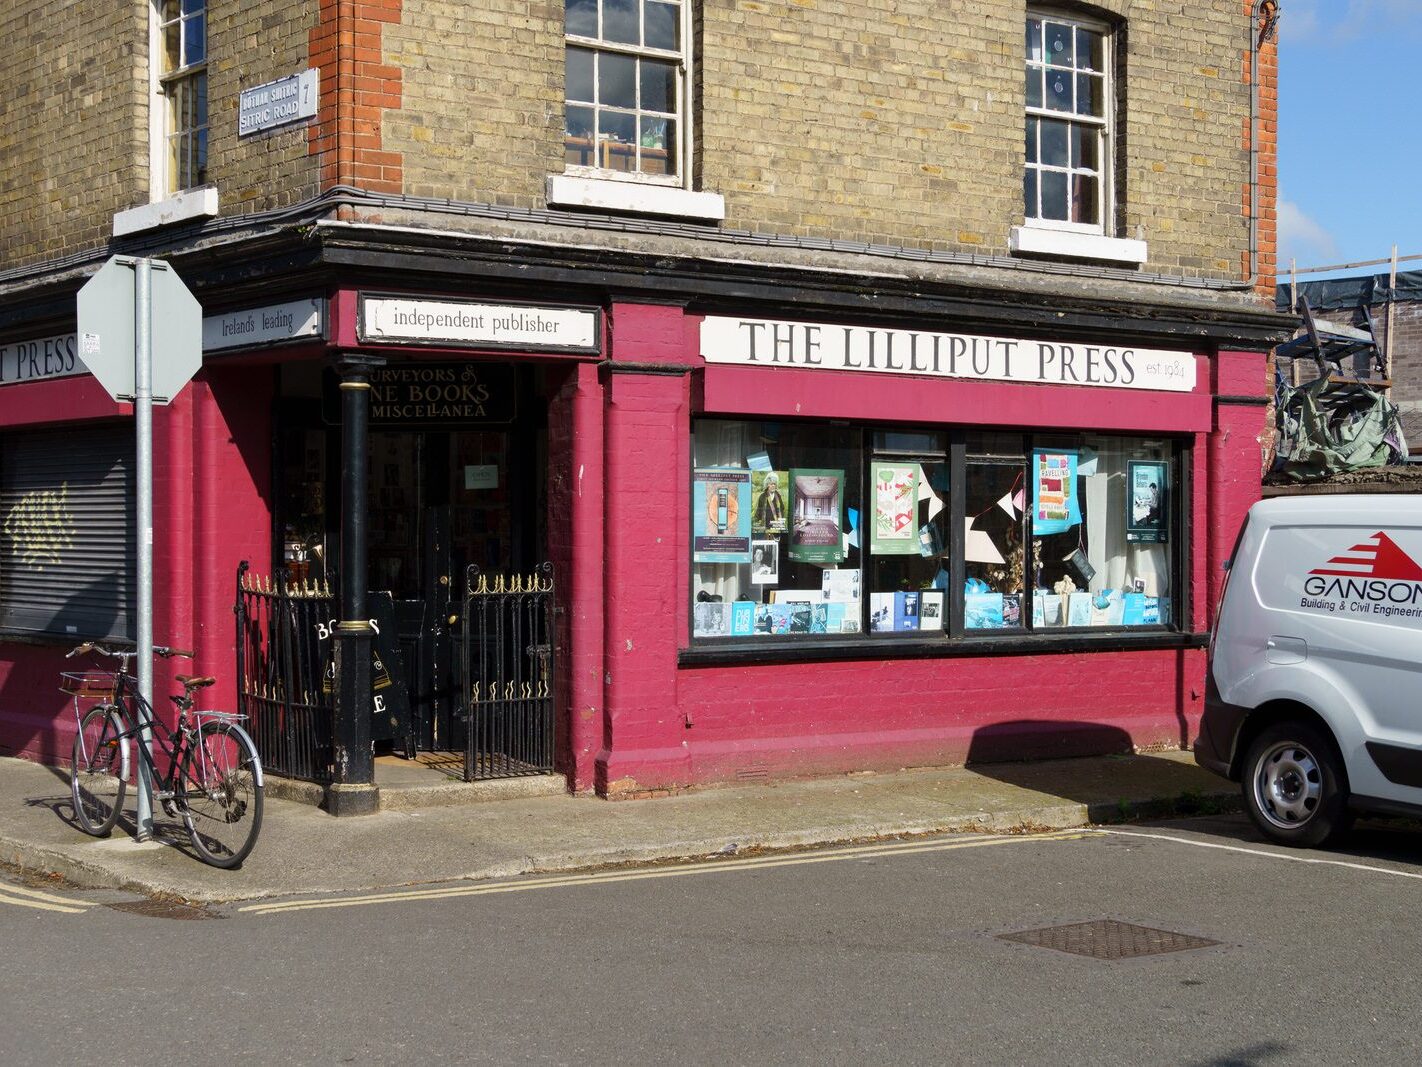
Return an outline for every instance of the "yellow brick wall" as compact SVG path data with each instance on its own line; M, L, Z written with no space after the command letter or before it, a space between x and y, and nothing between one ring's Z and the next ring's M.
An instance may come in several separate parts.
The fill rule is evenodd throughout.
M133 204L146 186L147 162L146 113L147 0L28 0L0 4L0 270L58 257L102 244L110 235L112 214Z
M1024 3L1020 0L703 0L699 7L697 185L727 197L728 227L945 250L1006 254L1009 229L1022 221ZM1189 5L1105 0L1097 10L1127 17L1122 39L1127 85L1120 132L1130 156L1119 190L1118 236L1147 238L1151 270L1190 276L1238 277L1248 226L1241 206L1247 177L1247 20L1239 0L1200 0ZM405 0L401 24L385 29L385 59L405 72L402 109L385 114L384 147L404 154L406 193L541 208L546 174L562 170L562 4L499 0L473 5L437 0Z
M385 114L383 148L404 154L404 190L409 195L467 200L530 208L544 206L545 175L562 168L563 79L563 5L561 0L405 0L401 22L383 29L386 63L402 68L403 107Z
M299 73L308 66L309 35L319 19L318 0L208 0L209 98L209 176L219 187L221 215L226 216L289 206L310 198L318 192L318 158L309 153L307 122L238 138L239 97L243 89Z

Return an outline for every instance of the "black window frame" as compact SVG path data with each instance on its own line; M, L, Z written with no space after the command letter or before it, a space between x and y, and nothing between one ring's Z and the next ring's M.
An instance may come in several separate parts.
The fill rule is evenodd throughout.
M1033 582L1024 580L1021 629L965 629L964 622L965 549L961 535L950 538L949 577L942 631L875 632L868 629L869 588L862 586L860 631L855 635L789 634L774 636L696 636L692 629L697 587L696 564L688 550L687 596L688 614L677 659L680 666L883 658L927 658L1014 654L1028 655L1064 651L1108 651L1203 647L1209 634L1192 632L1191 561L1193 436L1179 433L1022 427L987 427L957 424L906 424L836 419L799 419L718 413L693 416L690 461L695 468L695 427L710 422L777 423L832 427L837 433L859 435L859 500L871 500L871 470L877 454L874 435L938 433L946 437L949 486L946 503L949 531L961 531L966 513L966 478L969 435L986 432L1021 435L1023 450L1022 463L1029 476L1034 448L1082 447L1062 443L1091 436L1164 442L1170 482L1169 544L1170 620L1151 625L1030 628ZM860 581L865 583L871 558L863 525L867 505L861 509ZM1033 566L1031 535L1024 542L1026 574Z

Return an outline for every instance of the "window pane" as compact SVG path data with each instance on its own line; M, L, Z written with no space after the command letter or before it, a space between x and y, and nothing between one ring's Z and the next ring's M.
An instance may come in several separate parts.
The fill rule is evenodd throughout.
M1073 192L1072 197L1072 222L1095 225L1099 223L1098 188L1098 179L1092 176L1081 174L1075 174L1072 181Z
M565 54L565 75L567 100L594 102L594 53L586 49L568 48Z
M1028 168L1024 176L1024 212L1026 219L1040 218L1040 210L1038 204L1038 171Z
M1068 72L1056 70L1047 70L1046 75L1046 107L1054 110L1067 111L1072 111L1072 98L1073 76Z
M1043 73L1040 68L1034 68L1029 66L1026 70L1026 95L1028 107L1042 107L1043 93L1042 89Z
M1073 31L1071 27L1059 23L1047 22L1045 26L1045 39L1048 62L1055 66L1071 66L1073 62Z
M634 44L639 43L638 8L638 0L603 0L603 16L602 39L612 42Z
M178 69L182 66L181 51L181 23L174 22L163 29L163 69L165 73Z
M597 37L597 0L565 0L565 33L590 37Z
M168 22L178 18L181 13L181 8L179 0L163 0L161 8L161 21Z
M1014 463L969 463L966 468L964 554L965 567L964 624L967 630L1021 628L1025 586L1023 529L1025 473L1022 459Z
M1068 179L1066 173L1047 171L1041 173L1041 190L1042 208L1041 217L1048 220L1069 221L1068 193Z
M874 632L942 632L952 552L948 534L948 466L937 447L934 455L875 455L870 466L872 498L868 501L864 523L870 543L869 597L870 629Z
M206 57L205 46L205 18L200 15L185 22L184 27L184 65L202 62Z
M645 109L672 113L676 112L677 85L675 64L653 60L641 60L640 65L641 83L640 90L640 106Z
M641 121L641 172L652 174L675 175L677 171L676 160L676 124L674 120L661 118L643 117Z
M1026 26L1026 55L1028 62L1042 62L1043 58L1042 47L1042 21L1038 19L1028 19Z
M566 110L565 163L583 166L598 166L593 135L595 118L592 108L570 106Z
M208 149L208 128L204 125L195 133L195 160L194 171L191 177L190 186L199 186L205 184L207 180L206 170Z
M182 0L181 5L182 13L190 15L203 11L206 0Z
M645 7L645 44L649 47L671 50L679 49L680 8L676 5L653 2L648 2Z
M1028 118L1026 126L1025 151L1025 158L1028 163L1034 163L1038 161L1037 141L1038 135L1038 120L1034 118Z
M1066 167L1069 163L1068 149L1069 123L1052 120L1042 120L1040 124L1041 130L1041 163L1050 166Z
M635 142L636 120L635 115L607 112L600 112L599 117L599 136L602 158L600 164L603 168L625 171L635 170L636 146Z
M851 509L860 513L861 434L825 424L699 420L694 424L692 497L693 587L691 603L694 639L735 638L759 642L789 641L800 635L858 634L862 626L860 548L843 544ZM750 457L764 454L772 469L749 469Z
M1088 74L1077 74L1077 90L1075 108L1078 114L1100 117L1104 116L1104 104L1103 81L1099 76Z
M1071 165L1075 168L1095 171L1099 169L1099 150L1101 134L1096 128L1074 124L1071 128L1071 146L1072 156Z
M1078 28L1076 32L1076 64L1079 69L1083 68L1102 72L1104 52L1102 35L1084 29Z
M598 102L604 105L631 109L636 107L635 81L636 77L636 60L631 57L601 52L598 56Z
M1075 488L1082 520L1065 531L1034 536L1035 598L1043 603L1033 609L1034 627L1103 627L1168 625L1172 622L1169 542L1174 514L1168 444L1159 441L1088 435L1056 450L1072 458L1078 472Z

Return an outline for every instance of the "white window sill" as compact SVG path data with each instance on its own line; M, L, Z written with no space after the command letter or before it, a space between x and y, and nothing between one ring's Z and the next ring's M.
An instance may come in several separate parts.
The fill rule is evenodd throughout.
M194 219L216 217L219 212L218 189L214 186L207 186L178 193L163 200L118 212L113 217L113 236L120 237Z
M1031 254L1127 263L1139 266L1147 262L1147 243L1142 240L1106 237L1102 235L1063 231L1032 226L1016 226L1010 231L1009 244L1011 252L1019 254Z
M725 201L720 194L638 182L579 177L570 175L548 175L546 192L548 204L553 207L588 208L642 214L668 216L706 221L723 221L725 217Z

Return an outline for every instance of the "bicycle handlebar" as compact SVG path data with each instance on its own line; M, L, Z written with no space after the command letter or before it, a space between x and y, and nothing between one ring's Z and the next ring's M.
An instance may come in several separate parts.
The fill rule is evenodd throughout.
M78 655L94 652L113 658L126 659L134 657L138 654L136 650L119 650L111 649L97 642L86 642L77 646L65 655L67 659ZM190 650L177 649L164 646L154 646L153 653L159 657L166 658L178 657L191 659L195 657L195 652Z

